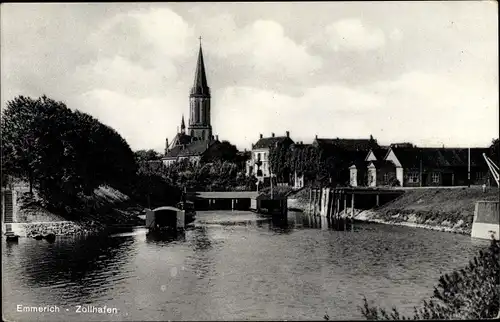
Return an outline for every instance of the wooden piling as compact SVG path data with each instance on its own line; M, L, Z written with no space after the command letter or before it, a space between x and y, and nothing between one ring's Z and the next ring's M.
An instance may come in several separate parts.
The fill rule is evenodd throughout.
M312 215L314 216L316 212L316 190L313 190L313 204Z
M332 192L332 189L329 193L329 198L330 204L328 208L327 217L327 218L331 218L334 210L334 189Z
M344 205L343 209L344 215L343 221L344 225L344 231L347 230L347 197L346 199L347 195L345 191L343 193L343 201Z
M309 208L308 206L309 210L309 214L311 214L312 210L311 208L312 200L312 187L310 188L309 199Z
M354 225L354 215L355 209L354 211L355 196L354 192L352 192L351 203L351 231L355 230L353 229Z

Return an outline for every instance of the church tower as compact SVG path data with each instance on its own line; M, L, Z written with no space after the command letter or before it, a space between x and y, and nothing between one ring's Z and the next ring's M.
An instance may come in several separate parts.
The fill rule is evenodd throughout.
M211 107L210 105L211 101L210 88L208 87L203 57L202 49L200 40L200 45L198 58L193 86L190 93L190 113L188 131L188 135L198 138L198 140L208 140L212 138L211 113Z

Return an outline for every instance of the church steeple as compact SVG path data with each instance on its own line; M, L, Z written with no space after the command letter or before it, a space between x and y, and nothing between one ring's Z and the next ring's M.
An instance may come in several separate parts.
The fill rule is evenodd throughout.
M184 115L182 115L181 124L181 133L185 133L185 126Z
M193 86L191 90L191 95L197 95L210 96L210 90L208 86L205 69L202 49L201 42L201 36L200 38L200 44L198 57L197 64L194 81Z
M188 132L189 135L200 140L208 140L212 137L211 114L210 100L211 101L210 89L208 85L204 63L203 53L201 43L201 36L200 38L200 44L194 80L193 86L190 92L190 112Z

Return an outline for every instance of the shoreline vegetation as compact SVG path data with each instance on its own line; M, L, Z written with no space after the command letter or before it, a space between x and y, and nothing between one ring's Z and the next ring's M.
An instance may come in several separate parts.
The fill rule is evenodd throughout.
M421 307L414 307L414 316L406 316L398 311L395 306L390 310L373 305L364 297L362 306L358 307L366 320L411 320L430 319L437 320L450 319L471 320L496 318L500 317L499 305L500 275L500 246L498 240L492 239L491 244L488 249L480 251L478 255L471 260L467 266L440 277L432 295L429 299L423 301ZM325 321L330 318L325 314Z

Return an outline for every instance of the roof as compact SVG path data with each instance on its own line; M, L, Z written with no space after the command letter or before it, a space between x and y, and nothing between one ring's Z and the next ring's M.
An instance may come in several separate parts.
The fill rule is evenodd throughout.
M203 56L201 44L200 45L198 59L193 86L191 90L191 95L210 95L210 90L208 86L205 69Z
M422 163L422 167L431 168L458 167L466 167L468 164L468 148L392 148L392 150L404 168L419 168ZM488 148L470 148L470 161L471 167L485 167L487 166L483 159L482 154L484 153L488 153Z
M343 160L349 163L349 165L363 166L367 164L365 160L366 156L366 151L362 150L351 150L339 149L335 154L341 158Z
M211 147L215 144L220 143L216 140L202 140L198 141L195 141L189 144L175 146L165 155L164 159L170 158L185 157L200 156L203 154Z
M251 198L251 199L255 198L260 194L259 192L251 191L228 191L226 192L196 192L196 196L197 198L206 199L230 199L247 198Z
M374 161L369 161L368 164L372 164L378 169L384 167L391 166L389 167L394 167L395 165L392 161L384 160L378 160Z
M383 160L386 154L387 154L388 148L377 148L375 149L371 149L371 150L375 156L377 160Z
M292 146L292 148L297 149L305 149L313 145L310 144L296 143L295 142Z
M257 141L252 147L252 149L260 149L269 148L274 146L278 143L282 143L287 141L287 140L291 141L288 143L293 144L294 142L289 137L285 136L280 136L278 137L272 137L262 138Z
M187 134L183 133L177 133L172 142L173 147L175 147L177 145L185 145L190 144L197 139Z
M378 147L375 142L369 139L355 139L325 138L316 138L312 144L316 146L331 147L336 147L348 150L360 150L369 151L371 148Z
M152 211L156 213L157 212L171 211L176 212L180 212L181 210L177 208L169 206L164 206L156 208L153 210Z

